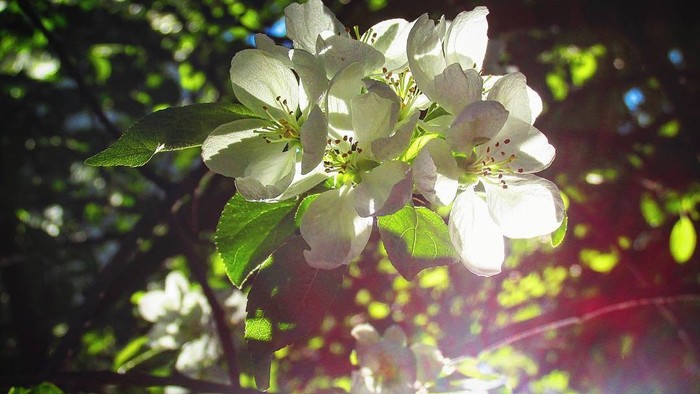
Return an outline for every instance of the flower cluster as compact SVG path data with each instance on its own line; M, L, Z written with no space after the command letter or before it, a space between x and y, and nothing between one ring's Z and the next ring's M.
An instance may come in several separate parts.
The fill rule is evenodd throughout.
M138 312L144 320L154 323L148 335L151 354L145 353L148 357L163 351L179 351L175 366L178 371L188 376L196 378L217 374L223 381L227 377L217 363L220 357L221 347L213 324L211 307L200 289L192 287L187 278L180 271L172 271L166 276L164 288L151 290L142 295L138 301ZM242 292L236 289L221 301L228 317L228 322L232 327L241 323L244 318L246 299Z
M294 48L281 47L263 34L255 36L256 48L239 51L231 61L231 81L236 98L257 116L221 125L202 144L202 159L212 171L234 178L238 193L248 200L276 202L321 191L302 213L300 231L309 248L304 255L310 266L330 270L358 258L368 242L376 216L390 215L418 199L433 208L451 206L447 228L457 257L475 274L488 276L499 272L504 256L504 237L529 238L548 234L559 228L565 213L559 190L553 183L532 174L547 168L554 159L555 149L533 123L542 110L542 102L520 72L501 76L482 75L481 70L487 44L487 9L482 6L459 14L452 20L432 21L426 14L411 22L399 18L382 21L361 34L359 29L347 29L320 0L310 0L303 4L292 4L285 9L287 32Z
M354 327L351 333L357 342L356 349L357 360L360 368L358 372L353 372L351 394L385 393L406 393L411 392L424 393L437 377L444 373L450 373L452 369L449 360L445 358L437 347L421 343L414 343L408 347L406 335L398 325L391 325L381 337L372 325L364 323Z

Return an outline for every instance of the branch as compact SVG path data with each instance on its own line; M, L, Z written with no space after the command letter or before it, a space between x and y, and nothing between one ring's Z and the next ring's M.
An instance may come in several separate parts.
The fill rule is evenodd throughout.
M201 255L192 247L193 239L187 235L176 213L181 204L175 204L172 210L171 223L174 231L179 241L180 246L188 260L190 268L195 278L200 285L211 307L213 317L228 369L229 378L232 386L238 388L240 378L236 360L236 350L228 326L224 310L208 282L207 275L207 267L202 259Z
M542 334L551 330L557 330L565 327L584 323L591 320L596 319L608 314L635 308L649 306L661 306L678 303L700 303L700 294L681 294L679 295L654 297L646 298L640 298L616 303L576 316L570 317L544 324L540 324L528 329L518 330L518 333L497 341L477 351L476 353L488 352L534 336ZM451 364L455 365L462 361L473 356L469 355L451 358ZM521 325L527 325L532 322L526 322Z
M87 371L85 372L62 372L50 374L26 375L0 378L0 391L7 392L13 386L29 387L38 385L43 382L50 382L68 389L72 392L80 391L97 392L103 392L106 386L133 387L154 387L177 386L199 393L205 392L210 393L227 393L260 394L256 390L240 388L208 381L193 379L183 375L174 375L166 377L149 375L139 372L118 373L110 371Z

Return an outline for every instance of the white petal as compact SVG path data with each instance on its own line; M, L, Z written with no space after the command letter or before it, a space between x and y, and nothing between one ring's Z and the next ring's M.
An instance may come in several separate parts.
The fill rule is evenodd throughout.
M471 68L465 72L461 69L460 65L455 63L447 67L442 73L438 74L432 82L429 91L431 91L430 98L439 104L452 114L456 114L463 110L466 106L481 99L482 81L480 74Z
M290 117L286 109L280 102L286 100L286 107L293 111L298 108L298 95L299 85L293 72L280 60L264 51L256 49L247 49L237 53L232 59L230 72L233 89L237 99L260 117L269 118L262 106L266 106L275 118L280 119Z
M332 269L348 264L354 259L359 256L364 249L370 236L374 219L371 217L363 218L358 215L354 207L355 193L349 186L321 193L309 206L302 216L300 231L303 237L310 246L310 250L305 250L304 255L308 264L314 268L325 269Z
M488 95L488 100L494 100L499 102L513 115L532 125L532 116L525 75L519 72L515 72L507 75L495 82Z
M444 44L444 50L447 64L459 63L463 69L473 68L480 72L486 51L488 39L487 34L488 24L486 18L489 12L486 7L480 6L471 11L461 12L452 22L447 32Z
M150 322L155 322L168 313L168 311L165 307L167 304L167 297L164 291L158 290L149 291L140 298L138 304L138 309L141 316L146 320Z
M393 341L402 346L406 346L407 342L407 337L405 333L399 325L394 324L386 329L382 337L385 340Z
M290 58L290 49L283 46L277 45L271 38L264 34L257 34L254 36L255 42L255 47L271 55L277 59L283 62L288 68L292 68L292 62Z
M255 162L250 162L243 177L237 177L235 181L238 192L245 198L249 200L267 200L277 197L287 189L291 183L294 177L296 157L296 152L291 151L279 151L274 154L257 158ZM283 145L281 144L269 144L272 145Z
M336 34L345 32L345 28L343 25L328 8L324 6L321 0L310 0L303 4L293 3L286 7L284 11L287 35L293 42L294 48L300 48L315 54L316 42L318 35L324 31L330 31Z
M371 27L368 31L369 34L376 34L376 37L370 39L370 44L385 55L385 59L384 67L389 71L405 68L407 65L406 46L408 35L414 23L398 18L400 19L391 19L382 21Z
M351 100L351 109L353 129L355 130L356 139L361 142L364 146L368 146L375 140L388 137L392 132L397 120L399 107L395 101L382 97L378 94L370 91L364 94L356 96Z
M228 177L236 177L250 175L249 167L257 161L269 156L276 156L282 151L283 145L279 144L268 144L257 131L270 123L259 119L242 119L219 126L206 138L202 145L202 157L204 162L210 170Z
M326 146L328 124L325 116L318 105L315 105L311 111L308 117L303 124L300 131L300 138L303 150L301 172L301 174L306 174L318 165L322 161Z
M381 164L367 173L362 175L362 181L356 188L355 207L359 215L363 217L387 215L395 212L402 208L410 201L412 193L412 188L411 167L406 163L398 161L388 161Z
M463 264L472 272L481 276L491 276L499 273L505 256L505 246L503 236L498 226L492 219L486 204L472 189L468 189L458 195L451 210L448 227L452 243L459 255Z
M439 34L434 22L429 18L427 14L424 14L416 20L409 34L407 42L407 55L410 68L413 76L419 89L431 99L434 92L432 83L436 75L440 74L445 70L446 65L442 49L442 42Z
M449 147L444 140L437 138L427 143L415 159L413 163L413 177L416 188L430 203L446 206L450 204L454 199L459 185L458 180L461 171L452 155Z
M448 362L437 347L423 343L415 343L409 347L416 357L417 375L417 381L426 383L430 382L438 378L438 377L445 367Z
M486 92L484 99L500 101L510 112L515 112L517 116L531 124L533 124L536 119L541 113L543 109L543 104L541 98L538 93L528 86L525 86L527 97L526 99L529 110L524 109L516 110L510 106L516 106L509 102L514 99L517 101L523 101L521 90L514 98L507 99L508 94L504 94L502 85L496 92L492 92L492 90L501 80L510 75L516 74L511 78L515 79L509 82L510 88L505 90L512 96L515 91L519 91L518 86L513 86L514 82L521 82L518 74L523 75L520 73L513 73L505 76L490 76L484 77L484 89ZM497 95L500 97L494 97L491 95ZM522 80L523 84L526 81ZM500 82L502 84L505 82Z
M325 75L325 71L322 64L319 59L310 53L300 49L292 50L291 56L293 64L294 70L299 76L300 84L305 95L303 103L300 97L300 107L304 113L314 105L321 99L323 94L328 87L329 82Z
M379 343L381 339L381 337L374 327L372 325L365 323L355 326L351 331L351 335L360 343L367 345L373 345Z
M349 137L355 135L352 120L350 106L351 100L362 92L365 85L362 81L362 67L358 64L354 63L339 72L330 83L328 91L326 95L326 108L329 127L329 133L332 138L341 138L346 135Z
M336 75L338 71L344 68L351 63L360 63L364 77L378 69L384 64L384 58L383 54L369 45L360 41L347 37L335 35L325 31L323 34L319 35L316 47L317 56L322 62L325 68L327 77L332 78Z
M551 233L559 227L564 217L564 206L560 192L555 184L545 179L532 175L525 175L519 176L507 176L503 178L506 182L507 188L503 188L499 185L485 183L487 198L487 203L492 216L505 235L510 238L530 238Z
M396 130L391 136L384 138L378 139L372 142L371 148L373 156L381 160L389 160L394 159L404 153L408 147L415 128L419 118L420 112L414 112L410 117L401 122L397 125Z
M555 157L555 148L548 141L545 135L535 127L516 117L509 116L499 134L487 143L477 147L477 156L491 155L497 160L515 155L514 159L508 165L514 173L534 173L545 169L552 163ZM491 152L486 153L487 149Z
M477 101L466 107L455 119L446 133L446 140L453 151L470 154L475 146L488 141L495 137L500 132L508 117L508 113L500 103L495 101Z
M321 163L306 174L301 175L301 162L297 162L293 180L284 192L273 199L276 201L280 201L295 197L310 190L317 185L326 180L330 176L325 171L325 166Z

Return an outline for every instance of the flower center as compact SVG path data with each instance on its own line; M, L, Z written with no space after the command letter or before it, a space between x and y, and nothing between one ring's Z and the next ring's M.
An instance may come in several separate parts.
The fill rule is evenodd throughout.
M285 151L292 146L300 146L300 127L293 111L288 107L287 100L277 96L276 100L289 116L277 119L270 111L268 107L264 105L262 108L267 113L270 123L261 129L257 131L260 135L262 139L269 143L277 143L282 142L286 144Z
M400 99L399 121L405 119L408 115L416 100L420 94L414 79L408 67L395 74L391 71L388 71L385 66L382 70L384 79L388 86L392 88L392 89Z
M508 146L512 141L507 138L503 140L492 140L488 142L485 149L481 151L481 155L477 156L475 161L468 165L466 171L469 178L473 180L475 177L483 182L500 185L504 189L508 188L507 182L503 179L505 175L519 174L524 172L524 168L519 168L513 167L512 163L517 159L517 153L510 153L513 151Z
M355 185L361 182L363 173L375 167L377 163L363 155L363 150L359 145L359 141L354 140L346 135L341 138L335 139L328 139L323 162L326 173L336 173L336 185Z

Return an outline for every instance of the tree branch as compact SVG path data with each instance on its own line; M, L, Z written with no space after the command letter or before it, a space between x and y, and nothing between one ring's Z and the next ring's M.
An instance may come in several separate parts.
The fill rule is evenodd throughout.
M13 386L29 387L37 385L43 382L50 382L69 392L83 391L96 392L103 392L104 386L135 387L154 387L177 386L185 388L197 393L228 393L259 394L256 390L241 388L187 377L183 375L174 375L166 377L150 375L138 372L117 373L110 371L88 371L84 372L63 372L46 374L15 376L10 378L4 377L0 379L0 391L7 392Z
M177 215L177 211L180 206L179 204L174 204L170 221L181 248L187 258L191 270L195 278L200 285L211 307L213 317L228 369L229 378L232 386L238 388L240 378L236 360L236 351L227 322L224 310L208 282L207 275L207 267L202 258L201 254L196 251L192 246L195 241L186 232Z
M524 322L515 326L523 326L522 330L516 329L517 333L496 341L482 348L465 352L467 355L452 358L450 362L454 365L468 358L473 357L477 354L494 350L534 336L542 334L551 330L557 330L565 327L584 323L597 318L613 313L635 308L650 306L662 306L679 303L700 303L700 294L678 294L680 295L663 296L644 298L637 298L612 304L583 314L562 319L543 324L539 324L539 319ZM531 328L526 328L526 326L532 326ZM537 323L533 326L533 321Z

